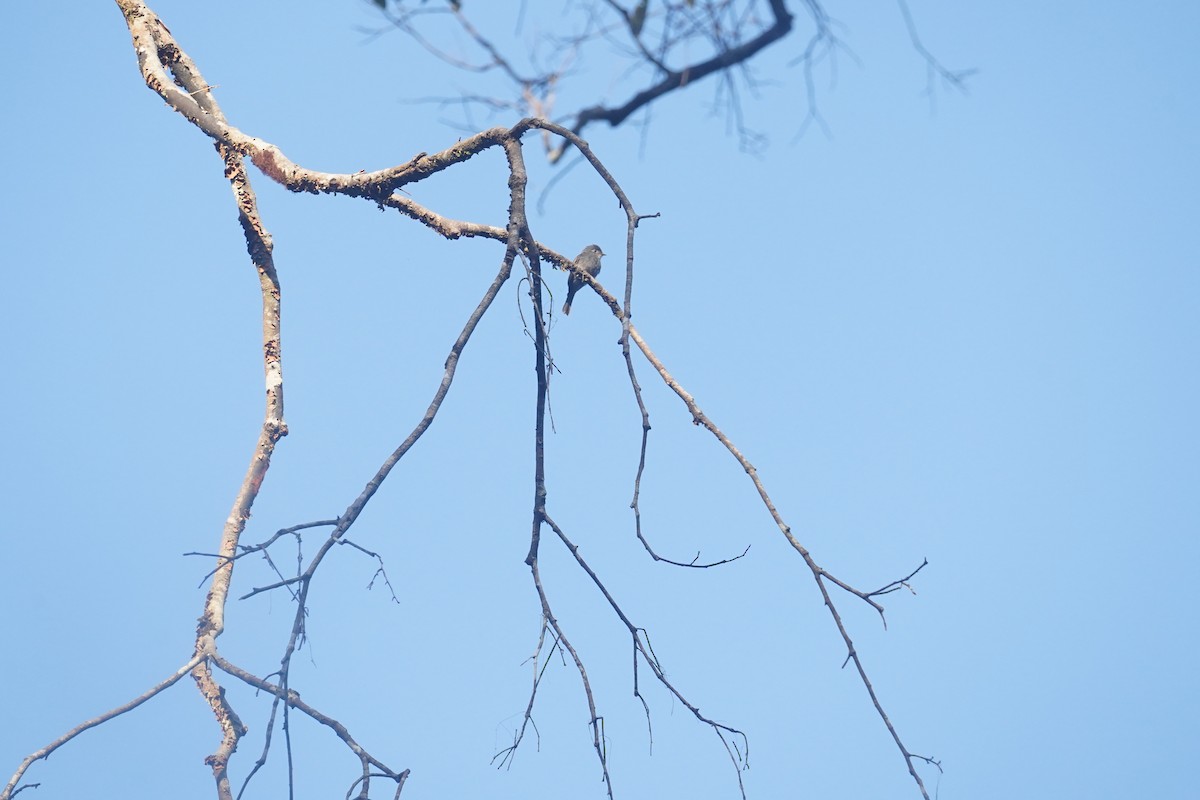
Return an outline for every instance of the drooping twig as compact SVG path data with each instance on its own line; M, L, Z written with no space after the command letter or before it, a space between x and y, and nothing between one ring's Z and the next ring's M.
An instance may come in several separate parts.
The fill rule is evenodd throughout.
M545 427L548 397L549 370L542 300L543 294L540 251L530 230L526 214L526 186L528 181L519 140L511 140L504 147L509 166L510 199L507 248L511 253L519 246L527 253L530 263L530 295L533 305L536 390L534 445L534 486L530 546L525 562L530 569L532 580L541 605L543 621L553 629L558 643L569 653L579 674L589 711L589 725L592 730L593 740L608 795L611 800L613 793L601 727L603 722L597 711L592 688L583 662L552 610L541 580L539 565L539 552L542 526L546 520Z

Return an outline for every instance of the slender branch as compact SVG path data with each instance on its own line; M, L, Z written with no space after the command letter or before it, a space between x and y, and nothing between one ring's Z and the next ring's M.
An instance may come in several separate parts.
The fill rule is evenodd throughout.
M533 679L530 694L520 728L514 732L512 744L495 754L492 759L492 763L499 761L497 768L511 766L518 748L528 727L533 727L540 747L540 736L532 715L538 689L553 656L556 651L561 652L560 641L556 636L544 661L540 658L545 642L545 635L550 625L543 614L537 646L529 660L533 667Z
M875 709L904 758L909 772L924 797L928 800L928 793L913 761L926 759L911 752L904 744L882 705L870 680L852 639L845 627L836 605L830 596L826 584L827 578L872 605L882 614L882 607L871 598L871 593L863 593L836 579L815 561L811 554L800 542L777 510L755 468L733 443L703 412L695 400L667 370L632 324L622 320L628 329L632 339L666 384L685 404L692 416L693 423L705 427L723 445L745 470L765 506L786 540L801 557L810 571L847 649L847 659L853 661ZM581 272L586 282L599 294L615 317L622 319L622 312L615 298L602 289L593 277Z
M81 723L46 745L30 754L22 761L0 794L0 800L9 800L24 789L38 784L17 785L34 761L46 759L58 749L84 732L132 710L169 688L191 672L205 656L195 654L190 660L169 676L137 697L106 712Z
M382 464L359 495L337 520L337 524L300 575L250 592L246 597L285 585L298 585L297 604L289 639L280 660L280 687L287 692L292 658L304 636L308 593L315 573L333 546L339 544L396 465L411 449L433 423L453 382L459 359L483 315L492 303L511 273L512 259L515 254L506 256L496 277L465 323L446 360L442 379L424 415L409 435ZM364 773L359 790L364 798L369 790L369 774ZM284 706L285 734L289 708Z

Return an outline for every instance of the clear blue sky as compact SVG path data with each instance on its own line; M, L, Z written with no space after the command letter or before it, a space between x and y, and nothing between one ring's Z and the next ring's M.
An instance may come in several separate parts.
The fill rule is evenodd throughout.
M941 94L931 114L923 71L892 5L866 12L829 2L859 60L839 59L835 87L818 71L828 136L815 129L793 144L806 104L792 40L758 65L765 82L744 113L773 143L761 157L745 156L709 112L710 85L657 104L644 143L635 128L589 130L588 138L648 220L640 230L634 320L671 369L752 460L799 538L839 577L871 589L930 559L911 594L888 597L890 630L847 598L842 607L884 703L912 750L942 759L946 774L922 773L939 798L1193 798L1200 748L1194 572L1200 556L1200 344L1198 8L1194 3L912 4L926 42L950 67L978 67L969 95ZM0 61L5 100L3 394L5 549L1 623L0 774L74 724L138 694L186 660L210 562L180 554L214 548L262 419L258 294L219 161L205 138L143 86L122 18L113 4L14 4ZM311 591L310 644L295 661L292 685L393 767L413 769L405 797L604 797L574 668L552 665L538 702L540 752L531 738L507 773L487 762L510 738L526 702L539 608L525 568L531 496L533 370L512 283L470 344L442 415L351 531L353 540L383 555L401 604L366 586L375 564L343 547ZM611 319L589 295L554 329L556 434L549 438L550 508L651 638L671 677L704 712L750 735L749 797L918 797L857 680L806 570L781 539L741 471L642 364L654 428L642 507L647 533L663 553L723 557L752 545L748 558L717 571L683 571L650 563L635 540L628 505L640 431ZM491 242L450 242L359 200L290 195L254 174L284 287L284 369L289 426L244 541L259 541L280 527L339 514L426 407L452 340L494 273L502 248ZM349 172L392 165L452 145L462 113L403 101L476 89L467 75L443 72L398 34L369 43L356 27L375 21L368 3L258 4L161 1L153 5L200 66L233 123L314 169ZM542 568L558 614L588 663L605 723L617 797L736 798L736 784L721 744L660 689L644 687L655 723L652 756L623 631L562 552L546 543ZM217 734L193 686L184 683L136 712L82 737L28 773L38 798L213 796L204 759ZM574 168L531 222L539 239L568 254L593 241L619 255L624 221L597 179ZM499 153L411 189L414 199L450 216L502 225L507 199ZM261 675L275 670L292 613L286 597L274 594L231 605L224 654ZM323 729L295 720L302 798L342 796L356 765ZM240 778L260 749L267 702L230 686L250 732L234 765ZM245 561L235 577L238 594L272 579L262 561ZM252 796L278 798L281 749ZM536 193L553 173L528 147ZM593 62L585 75L603 89L614 76ZM618 255L601 278L618 288Z

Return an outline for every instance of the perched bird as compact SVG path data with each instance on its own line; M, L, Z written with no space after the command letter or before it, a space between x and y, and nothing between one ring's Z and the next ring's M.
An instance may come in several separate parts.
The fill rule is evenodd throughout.
M575 267L594 277L601 271L601 258L604 254L598 245L592 244L585 247L574 261ZM576 293L584 284L584 280L572 271L568 279L568 292L562 311L564 315L569 315L572 301Z

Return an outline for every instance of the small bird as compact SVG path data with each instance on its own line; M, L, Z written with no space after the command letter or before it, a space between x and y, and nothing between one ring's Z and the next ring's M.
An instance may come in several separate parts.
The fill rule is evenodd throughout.
M604 254L600 247L594 243L585 247L574 261L575 267L594 277L598 275L601 269L601 258ZM572 302L576 293L584 284L584 280L572 271L568 279L568 293L562 311L564 315L569 315Z

